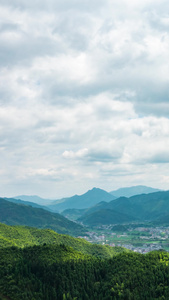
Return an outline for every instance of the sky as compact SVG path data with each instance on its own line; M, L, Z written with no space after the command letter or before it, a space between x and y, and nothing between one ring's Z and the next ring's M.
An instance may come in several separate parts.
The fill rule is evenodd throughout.
M8 197L25 194L58 199L76 194L82 194L93 187L97 187L110 191L122 187L143 185L169 190L169 4L168 0L91 0L14 0L0 0L0 196Z

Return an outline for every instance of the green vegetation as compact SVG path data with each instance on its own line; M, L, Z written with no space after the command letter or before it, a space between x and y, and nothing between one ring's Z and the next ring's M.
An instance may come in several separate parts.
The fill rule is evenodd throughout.
M90 226L92 219L92 224L96 225L105 224L105 221L108 217L109 221L109 224L114 224L120 222L116 222L116 218L118 221L119 214L121 214L121 221L120 223L129 222L132 220L139 222L144 222L149 221L153 222L157 220L156 224L169 224L169 219L167 214L165 213L169 211L169 190L164 192L157 192L149 194L145 194L133 196L129 198L122 197L109 202L109 203L104 202L87 210L87 212L83 213L79 220ZM130 221L125 221L124 215L130 217ZM108 216L108 211L114 211L114 216L112 212L112 218L110 212ZM162 219L165 215L165 220Z
M138 224L134 224L122 225L121 224L112 226L113 225L105 225L92 228L94 229L89 229L90 234L89 235L88 241L99 244L107 244L113 246L119 246L124 247L133 251L137 251L141 253L145 253L154 250L158 250L163 249L169 251L169 227L156 227L149 224Z
M84 254L89 255L105 258L110 258L116 254L127 250L121 247L115 247L103 246L95 244L91 244L83 239L78 238L74 238L70 236L57 233L49 229L40 229L28 227L16 226L10 226L0 223L0 248L11 246L23 247L37 245L52 244L56 244L58 245L63 244L66 246L72 247L75 251L79 251Z
M152 225L157 226L162 226L160 225L166 226L164 225L169 225L169 214L168 213L164 214L163 216L161 216L154 221L150 223L152 223Z
M0 224L0 300L97 300L155 300L169 299L169 253L162 251L156 251L143 255L127 251L123 248L117 247L102 246L88 243L84 240L60 234L48 229L40 229L18 226L9 226L4 224Z
M128 223L133 221L136 220L132 217L123 213L120 213L113 210L104 209L97 211L90 214L86 214L77 220L82 221L83 221L83 223L88 225L91 226L96 226L110 224L117 224Z
M5 198L7 197L3 198L0 198L1 199L3 200L4 199L4 200L18 204L21 204L34 207L39 208L41 208L49 210L49 209L46 208L46 207L33 202L25 201L19 199L11 198Z
M110 259L101 259L85 255L65 245L44 245L42 246L35 246L21 249L16 247L4 248L0 249L0 293L5 299L20 300L63 300L67 299L90 300L115 300L119 299L126 300L140 300L169 299L169 254L164 252L154 252L144 255L133 253L122 253Z
M18 204L7 201L1 198L0 201L0 222L10 225L23 225L35 227L40 228L49 228L54 230L59 233L68 234L75 236L82 235L86 232L85 231L84 228L80 225L67 219L59 214L55 213L52 213L46 210L29 206L24 205L22 204Z

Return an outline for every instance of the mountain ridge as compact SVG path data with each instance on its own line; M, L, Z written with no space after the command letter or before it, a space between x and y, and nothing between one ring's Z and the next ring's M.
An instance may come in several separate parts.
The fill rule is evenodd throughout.
M0 196L0 199L4 199L10 202L16 203L17 204L21 204L34 207L37 208L41 208L47 210L51 210L46 206L45 206L38 204L35 202L28 201L14 198L5 198L7 197L1 198Z
M21 201L32 202L42 206L43 204L44 206L48 205L54 201L55 200L42 198L36 195L21 195L17 196L11 197L12 199L23 200Z
M83 227L80 225L74 222L69 220L63 216L57 213L47 211L47 210L41 208L37 208L29 206L22 204L14 203L1 198L0 201L0 222L4 223L8 225L20 225L31 226L39 228L47 228L55 230L56 232L78 236L79 235L83 235L85 231Z
M102 210L102 214L103 214L102 218L106 217L103 210L112 210L117 211L115 212L126 214L134 218L139 221L153 221L161 217L168 212L169 212L169 191L162 191L158 192L153 192L155 193L136 195L129 198L125 197L121 197L109 202L110 203L101 203L99 209L100 207L100 215ZM79 219L82 223L84 218L85 221L86 216L87 214L89 219L89 214L92 214L92 217L97 219L98 210L98 206L95 206L90 209L79 218Z
M60 202L56 201L58 200L54 201L51 205L48 205L49 208L60 212L66 209L71 208L81 209L85 209L94 205L102 201L104 201L108 202L115 199L117 197L115 197L109 193L104 190L98 188L94 188L81 195L75 195L71 197L67 198L63 198L59 200Z
M158 189L142 185L137 185L135 186L127 187L123 187L116 190L110 192L110 194L111 194L118 198L123 196L126 197L130 197L136 195L143 194L147 194L160 191L162 190Z

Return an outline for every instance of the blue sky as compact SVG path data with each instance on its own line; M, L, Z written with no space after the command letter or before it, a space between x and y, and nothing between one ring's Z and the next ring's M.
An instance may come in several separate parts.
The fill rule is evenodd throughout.
M96 0L91 1L31 0L0 0L0 168L1 196L13 196L21 194L38 195L44 197L58 198L75 194L81 194L94 186L110 191L121 187L142 184L163 189L169 189L169 24L169 1L164 1Z

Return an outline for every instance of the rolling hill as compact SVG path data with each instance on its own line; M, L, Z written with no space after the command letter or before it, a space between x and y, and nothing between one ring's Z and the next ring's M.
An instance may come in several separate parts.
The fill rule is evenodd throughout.
M78 224L67 219L59 214L50 212L46 210L40 208L36 208L29 206L25 206L27 205L13 203L1 198L0 201L0 222L10 225L20 225L31 226L39 228L49 228L54 230L59 233L63 233L68 234L75 236L81 235L85 232L84 228Z
M143 255L136 253L128 253L124 252L107 259L101 259L97 257L83 253L63 244L58 245L54 244L46 244L30 247L26 247L22 249L17 247L0 248L0 299L3 300L55 300L90 300L110 300L114 299L129 300L150 300L155 299L160 300L165 299L169 299L169 285L168 287L169 277L168 267L169 261L169 253L158 251Z
M82 222L84 221L86 225L89 218L90 213L92 216L93 222L97 223L96 220L97 220L98 212L99 211L100 219L104 220L106 217L105 210L113 210L119 213L128 215L138 221L153 221L161 217L161 218L169 212L169 190L164 192L158 192L133 196L129 198L121 197L112 201L108 203L102 202L99 206L99 210L98 209L98 205L91 208L78 219ZM114 221L112 217L111 222L113 225ZM86 220L86 216L88 216L87 218Z
M86 255L90 255L104 258L108 258L112 257L116 254L123 252L128 252L128 250L124 248L120 247L112 247L105 245L104 246L90 243L81 238L75 238L68 235L59 234L52 230L48 229L39 229L31 227L17 226L11 226L4 224L0 223L0 248L2 248L10 246L25 247L37 245L42 245L46 244L51 245L58 245L63 244L67 246L71 247L75 250L80 252Z

